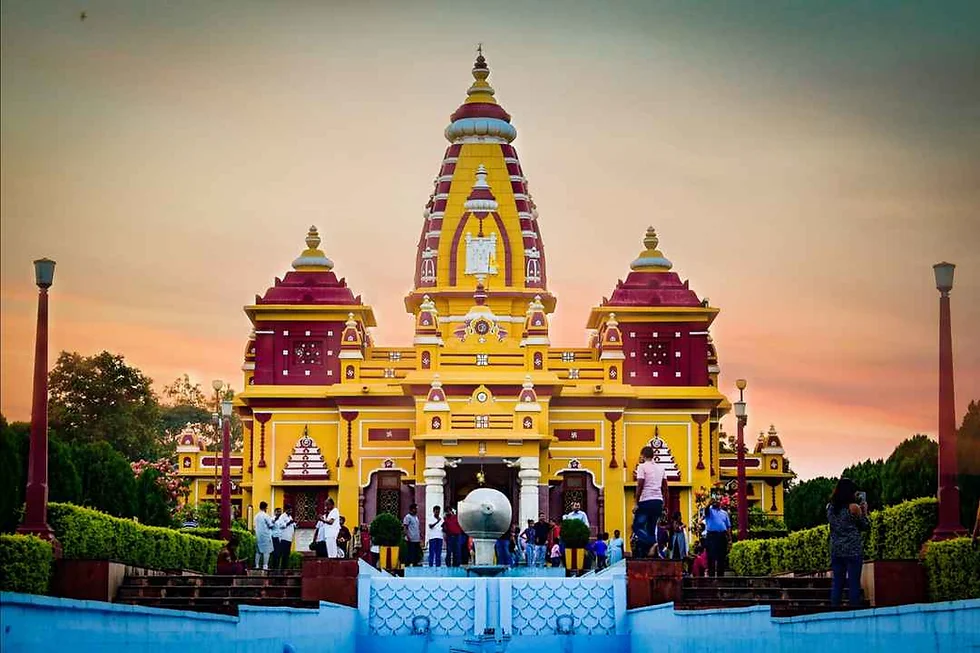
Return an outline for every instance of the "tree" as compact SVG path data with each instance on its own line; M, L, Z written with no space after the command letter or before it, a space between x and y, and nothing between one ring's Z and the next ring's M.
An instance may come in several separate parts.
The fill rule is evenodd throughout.
M884 461L880 459L873 461L869 459L865 461L846 468L842 471L841 476L849 478L854 481L859 490L866 492L869 510L880 510L884 505L882 498L882 476L885 465Z
M129 517L135 514L136 483L130 464L126 458L105 442L76 444L73 448L73 455L81 475L82 495L82 504L119 517Z
M192 383L188 374L183 374L163 389L164 404L161 413L163 454L170 455L174 452L180 433L186 428L191 427L198 433L209 450L220 450L221 442L221 434L215 425L213 419L213 412L218 409L214 401L207 397L199 384ZM231 446L234 451L240 451L243 445L243 427L237 413L233 413L231 420ZM221 394L220 399L234 400L235 391L227 386Z
M49 408L52 428L70 443L106 442L130 459L151 458L159 451L158 441L160 409L149 378L137 369L126 365L122 356L104 352L88 358L77 353L62 352L49 376L50 396Z
M135 480L136 496L135 515L142 524L166 527L171 526L171 507L168 492L165 486L160 483L161 474L155 467L146 467Z
M959 479L961 510L961 524L968 530L972 530L977 511L978 501L980 501L980 401L974 400L969 405L958 432L958 451Z
M186 373L174 380L171 384L164 386L163 392L163 396L167 404L173 406L183 405L186 406L192 406L206 410L208 409L208 402L206 397L199 384L192 384L188 375Z
M886 461L882 473L882 498L885 505L894 505L910 499L929 496L936 496L938 481L938 444L924 435L918 434L899 444Z
M809 528L826 523L826 506L837 482L837 478L829 478L820 476L801 483L785 494L784 519L788 528L792 531Z
M21 437L14 428L9 425L4 417L0 414L0 532L12 532L20 522L26 482L26 463L23 459L21 451Z

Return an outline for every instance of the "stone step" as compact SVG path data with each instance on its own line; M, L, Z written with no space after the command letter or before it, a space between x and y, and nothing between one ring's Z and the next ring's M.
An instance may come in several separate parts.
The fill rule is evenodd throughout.
M124 600L132 598L167 598L176 599L211 598L226 598L236 600L275 598L301 598L301 588L297 587L242 588L238 587L132 587L124 585L119 588L117 595L117 600Z
M127 576L124 582L126 585L137 586L175 587L179 586L192 587L212 586L217 587L300 587L302 579L299 575L241 576L221 576L217 575L203 576L159 575L161 576Z
M830 592L829 588L805 588L766 587L744 588L722 587L683 587L682 592L683 598L692 600L701 599L721 598L730 599L740 598L766 600L784 600L822 598L829 598Z
M746 607L758 605L768 605L772 616L778 616L782 617L850 609L845 603L844 607L835 608L830 605L829 598L808 600L802 599L769 601L742 598L736 599L685 600L675 603L674 610L685 611ZM867 601L862 601L858 608L868 607Z
M724 577L687 577L683 579L683 587L733 587L756 588L825 588L830 589L832 579L820 577L748 577L726 576Z

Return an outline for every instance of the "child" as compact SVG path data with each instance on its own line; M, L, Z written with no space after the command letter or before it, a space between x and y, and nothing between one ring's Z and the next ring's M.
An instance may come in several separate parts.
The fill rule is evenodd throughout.
M694 559L691 566L691 575L694 577L701 577L705 576L707 568L707 552L704 546L699 542L694 549Z
M551 548L550 556L551 560L552 567L562 567L561 550L559 544L556 542Z
M598 537L594 545L594 552L596 559L596 570L604 569L607 565L607 553L608 547L607 542L609 533L603 532Z

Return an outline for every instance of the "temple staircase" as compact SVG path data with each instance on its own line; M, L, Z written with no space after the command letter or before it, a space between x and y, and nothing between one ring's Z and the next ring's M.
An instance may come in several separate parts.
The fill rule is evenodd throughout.
M145 606L234 615L238 614L238 606L243 604L263 606L282 606L316 608L317 603L303 602L301 592L301 575L295 571L288 571L281 574L267 575L260 573L240 576L188 575L127 576L117 593L116 602Z
M681 593L682 599L675 603L675 610L693 610L741 607L757 605L769 605L773 616L792 616L836 610L830 604L831 579L826 577L749 577L727 576L716 578L684 578ZM844 596L842 609L850 609ZM863 600L861 607L869 607Z

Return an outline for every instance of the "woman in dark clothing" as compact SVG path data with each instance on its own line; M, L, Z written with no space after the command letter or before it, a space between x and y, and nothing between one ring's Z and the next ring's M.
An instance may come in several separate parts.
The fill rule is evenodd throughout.
M831 604L835 606L840 604L845 579L848 585L849 606L853 608L859 605L861 593L860 583L863 559L861 531L868 530L870 526L867 515L867 505L863 498L857 496L857 488L853 481L847 478L840 478L834 490L830 502L827 506L827 515L830 528L830 546L832 577Z

